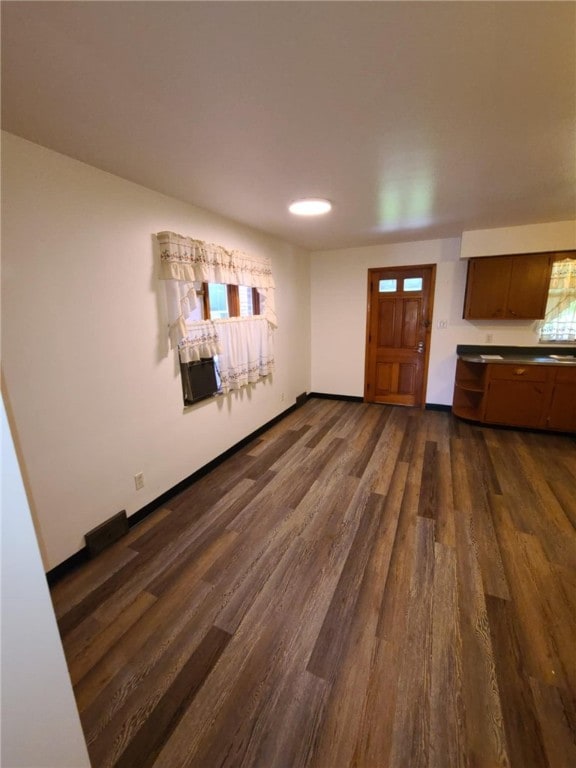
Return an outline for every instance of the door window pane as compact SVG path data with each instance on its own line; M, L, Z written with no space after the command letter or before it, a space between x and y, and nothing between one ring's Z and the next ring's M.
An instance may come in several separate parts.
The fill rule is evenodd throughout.
M227 286L224 284L217 284L209 283L208 287L211 319L229 318L229 312L227 296Z
M416 277L412 278L405 278L403 282L403 290L406 292L417 291L421 291L423 286L423 281L422 277Z
M397 279L386 279L379 281L379 292L395 292L397 289Z

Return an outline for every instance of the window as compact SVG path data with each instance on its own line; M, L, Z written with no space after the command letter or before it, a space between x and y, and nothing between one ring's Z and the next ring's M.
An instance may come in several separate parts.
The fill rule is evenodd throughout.
M248 318L260 314L260 297L257 289L248 286L217 283L195 283L196 294L201 300L185 319L189 334L195 330L194 336L198 336L199 359L195 357L191 360L181 352L181 369L184 404L191 405L224 390L221 372L223 361L221 353L216 351L216 342L213 336L211 322L240 317ZM226 378L229 366L224 362L226 369L223 374ZM224 329L220 327L219 335L224 336ZM239 332L237 328L234 332L237 336ZM181 346L187 346L185 340Z
M257 289L246 286L231 285L212 283L204 283L201 292L203 299L203 319L224 319L232 317L246 317L260 314L260 297Z
M572 259L556 260L553 265L547 304L544 319L540 325L540 342L576 342L576 260Z
M204 285L208 290L207 294L209 311L208 317L212 319L220 319L230 317L227 286L224 284L209 283Z
M214 377L220 391L225 394L256 383L270 375L274 369L273 332L277 326L274 291L275 287L270 258L263 256L255 256L164 230L156 235L160 250L160 279L165 282L168 331L172 349L177 350L180 361L186 368L187 379L183 382L185 402L189 403L210 395L214 387Z
M239 304L239 312L240 316L250 316L258 313L255 309L255 305L259 303L259 298L256 290L246 286L238 286Z

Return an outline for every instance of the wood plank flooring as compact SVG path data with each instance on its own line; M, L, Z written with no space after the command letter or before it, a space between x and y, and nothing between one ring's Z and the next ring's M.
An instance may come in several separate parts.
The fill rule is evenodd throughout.
M52 588L52 595L93 768L241 768L452 768L575 768L576 750L576 440L567 436L478 427L457 420L448 413L317 399L311 400L131 531L124 539Z

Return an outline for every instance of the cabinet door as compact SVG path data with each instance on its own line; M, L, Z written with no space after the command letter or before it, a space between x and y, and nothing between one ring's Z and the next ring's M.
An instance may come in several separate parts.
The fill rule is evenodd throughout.
M537 427L541 426L544 420L546 406L549 396L549 380L553 370L538 366L490 365L490 379L486 398L485 421L492 423L504 424L514 426Z
M544 317L548 295L553 258L550 254L533 254L513 257L506 311L506 317L524 319L536 319Z
M558 369L553 387L552 398L546 422L547 428L568 431L576 431L576 368Z
M545 385L541 383L528 381L520 381L514 382L503 380L497 380L490 384L485 413L485 420L489 422L516 426L539 427L542 419L545 394Z
M513 259L509 257L488 257L484 258L470 259L468 266L465 303L463 315L465 319L493 319L505 317L506 303L512 272L512 265Z
M474 258L469 261L464 312L464 319L538 319L544 317L548 294L553 258L553 253Z

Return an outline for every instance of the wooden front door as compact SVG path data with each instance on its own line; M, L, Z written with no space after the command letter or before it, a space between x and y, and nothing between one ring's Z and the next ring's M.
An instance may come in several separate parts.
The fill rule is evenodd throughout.
M427 373L435 275L435 265L409 267L370 269L368 273L368 306L365 387L364 397L367 402L416 406L424 406Z

